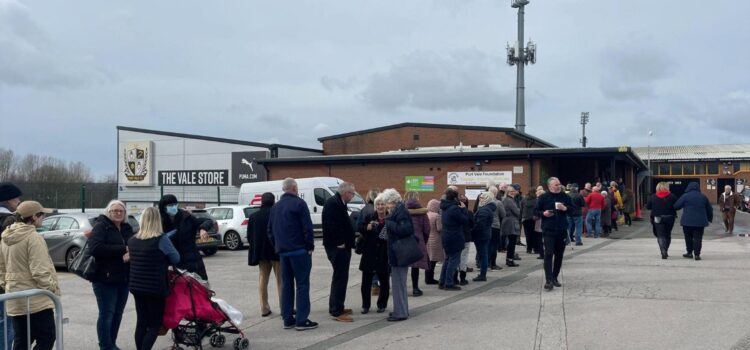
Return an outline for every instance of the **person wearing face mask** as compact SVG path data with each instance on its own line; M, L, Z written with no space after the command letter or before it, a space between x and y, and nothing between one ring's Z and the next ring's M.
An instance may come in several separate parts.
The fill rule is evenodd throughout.
M176 264L177 268L186 270L197 274L206 281L208 281L206 270L201 256L198 250L196 242L196 232L200 232L200 238L204 240L208 239L208 231L211 227L212 223L209 219L199 225L195 217L185 210L178 209L178 200L173 194L166 194L160 200L158 206L161 215L162 227L163 232L177 231L169 237L180 256L180 262Z
M24 201L17 207L14 215L16 222L11 225L3 232L0 247L0 283L7 293L23 291L33 289L43 289L60 296L57 274L48 252L47 246L43 238L37 231L47 214L53 212L34 201ZM28 331L15 332L14 343L14 349L25 349L27 343L36 344L34 349L45 350L52 349L56 339L56 331L54 315L54 302L46 296L39 295L28 298L15 299L6 301L6 311L12 322L15 330L26 330L28 321Z

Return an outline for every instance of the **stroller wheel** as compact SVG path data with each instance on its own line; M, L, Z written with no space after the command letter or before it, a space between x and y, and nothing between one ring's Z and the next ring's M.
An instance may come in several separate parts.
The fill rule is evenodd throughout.
M216 333L215 333L211 335L210 340L210 345L214 347L223 347L227 338L224 335Z
M244 350L249 349L250 345L249 339L245 338L236 338L234 342L234 349L237 350Z

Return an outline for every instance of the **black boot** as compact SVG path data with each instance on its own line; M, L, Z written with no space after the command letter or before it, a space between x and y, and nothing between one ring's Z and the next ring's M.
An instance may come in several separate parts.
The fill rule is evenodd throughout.
M425 284L428 285L432 285L440 283L438 281L434 279L434 269L429 269L425 271Z
M460 285L466 285L468 284L468 280L466 279L467 273L468 272L462 271L459 272L460 280Z

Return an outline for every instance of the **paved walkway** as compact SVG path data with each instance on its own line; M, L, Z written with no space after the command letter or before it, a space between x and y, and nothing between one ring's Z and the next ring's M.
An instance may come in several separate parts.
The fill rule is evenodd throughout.
M275 315L269 318L260 318L257 300L257 269L246 266L246 251L237 252L223 251L205 260L217 295L246 313L244 324L253 349L533 349L750 349L750 295L750 282L747 271L750 267L750 238L724 235L717 211L715 223L707 230L703 248L702 261L683 259L684 245L680 226L675 227L669 260L662 260L647 221L635 222L634 226L623 228L609 239L586 239L582 247L567 247L561 281L564 287L548 292L542 290L543 276L541 261L521 250L521 266L490 273L488 282L471 284L459 293L442 291L433 286L420 286L426 294L417 298L410 297L411 318L405 322L391 323L385 321L385 314L360 315L358 255L353 258L346 306L355 310L354 323L337 323L326 315L331 269L320 246L314 256L312 279L312 320L320 322L320 329L303 332L283 329L278 314L278 301L270 301ZM89 283L68 274L61 276L65 314L70 320L65 332L67 349L96 349L96 307ZM122 349L132 349L135 314L131 298L126 309L119 344ZM750 232L750 214L740 213L735 233ZM169 349L169 337L161 337L157 344L159 349ZM273 286L270 295L276 296Z

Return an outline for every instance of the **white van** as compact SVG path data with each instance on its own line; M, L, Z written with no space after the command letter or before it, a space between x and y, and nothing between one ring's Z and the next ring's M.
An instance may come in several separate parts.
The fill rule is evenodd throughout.
M315 230L320 230L322 221L321 216L324 204L330 197L334 196L339 184L345 181L341 179L332 177L314 177L312 178L303 178L295 179L298 186L299 195L307 204L310 212L313 225ZM269 192L273 193L278 201L283 193L282 188L282 180L273 181L246 183L241 186L238 198L238 205L260 206L261 202L262 193ZM365 203L363 198L359 194L355 194L355 196L348 204L349 212L358 212L364 207Z

